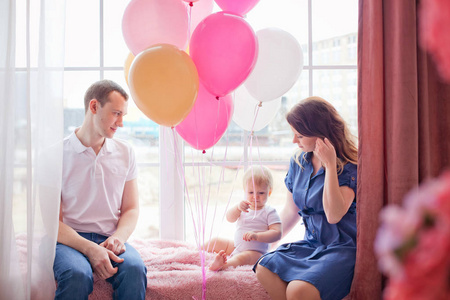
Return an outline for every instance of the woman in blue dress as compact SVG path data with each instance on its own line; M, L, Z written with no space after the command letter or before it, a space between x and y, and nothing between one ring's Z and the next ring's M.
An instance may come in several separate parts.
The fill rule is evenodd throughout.
M319 97L311 97L301 101L285 116L294 134L293 143L297 144L300 149L291 160L285 183L289 191L286 203L280 215L283 227L283 235L287 234L301 218L305 226L305 235L303 240L282 245L275 250L262 256L254 267L258 279L273 299L309 299L338 300L343 298L349 293L353 277L356 253L356 204L357 148L346 124L332 105Z

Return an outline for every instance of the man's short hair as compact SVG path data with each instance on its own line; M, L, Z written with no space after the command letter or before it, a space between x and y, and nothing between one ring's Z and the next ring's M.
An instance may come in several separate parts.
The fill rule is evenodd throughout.
M108 97L111 92L116 91L122 95L128 101L128 95L122 87L113 81L109 80L102 80L94 83L88 88L85 94L84 100L85 110L85 114L88 110L90 101L95 98L100 104L102 108L106 102L110 101Z

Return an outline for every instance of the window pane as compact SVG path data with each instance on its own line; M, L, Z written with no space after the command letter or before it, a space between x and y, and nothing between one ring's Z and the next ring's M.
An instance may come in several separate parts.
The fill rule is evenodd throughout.
M127 47L123 38L121 25L123 14L128 3L128 1L118 0L109 0L103 2L104 8L104 57L104 65L107 67L122 67L130 51Z
M261 1L246 15L246 21L251 25L255 32L261 29L272 27L278 28L288 32L294 36L302 47L304 54L304 65L308 64L307 52L308 32L308 0L278 0L276 1Z
M99 0L67 0L66 5L66 28L65 51L65 67L96 67L100 66L100 54L99 15Z
M356 65L356 46L357 30L358 8L357 0L344 0L340 1L328 0L314 0L312 3L312 18L313 60L313 65Z
M84 108L84 94L91 84L100 79L100 73L97 71L65 71L64 74L64 107L69 108Z
M13 202L12 206L13 210L12 216L14 227L15 233L22 232L27 232L27 172L26 167L16 165L13 174L14 178L13 183Z
M138 163L138 179L139 201L140 209L138 222L135 230L133 233L132 237L144 239L150 238L155 239L159 239L159 222L160 218L159 207L159 189L160 185L159 174L159 166L148 166ZM134 146L134 151L138 150L138 147ZM135 157L139 157L138 152Z
M15 59L16 67L26 67L27 65L27 1L23 0L16 0L16 34L15 41L16 45L15 52ZM30 67L36 67L38 58L39 50L39 18L35 14L31 14L29 22L30 22L29 30L30 62ZM40 5L39 1L32 1L29 3L30 7L30 11L40 11Z
M357 69L353 70L314 70L313 79L314 84L313 89L314 94L322 97L333 104L348 124L353 134L357 135Z
M234 161L235 166L240 161L282 161L287 162L295 147L292 143L292 133L285 117L290 108L300 100L308 97L308 80L309 76L307 70L303 70L298 81L294 85L281 99L281 105L277 113L267 126L258 131L254 132L251 150L250 145L249 132L245 131L232 120L227 130L223 136L213 148L207 149L205 155L191 155L200 151L194 150L185 142L185 162L199 161L206 159L220 163L226 163L228 161ZM253 118L253 112L248 113L249 118ZM245 149L249 150L244 158ZM277 147L274 152L275 145Z
M243 200L245 196L243 188L242 178L244 173L243 168L211 166L191 166L187 165L185 168L185 176L187 183L189 193L189 197L185 197L185 206L186 240L193 243L196 241L195 234L201 233L204 226L205 232L205 240L208 240L210 236L215 237L220 234L220 237L233 239L234 235L235 224L229 223L225 218L227 204L231 207ZM285 202L287 189L285 188L284 181L288 166L282 164L278 165L267 166L271 169L274 181L273 191L267 203L269 205L276 208L280 214ZM302 238L303 234L300 227L300 231L295 228L294 235L297 240ZM202 178L206 174L207 181L198 180L198 178ZM207 221L205 223L202 218Z
M136 153L138 162L155 163L159 163L159 125L155 123L145 116L137 107L134 101L132 100L128 86L125 80L123 71L104 71L104 78L107 79L112 80L119 84L129 94L128 107L128 113L124 117L124 127L120 129L116 135L118 137L126 140L131 144L132 144Z

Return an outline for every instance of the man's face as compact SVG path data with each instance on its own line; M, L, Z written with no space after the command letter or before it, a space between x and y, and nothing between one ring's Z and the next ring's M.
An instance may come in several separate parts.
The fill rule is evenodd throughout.
M112 91L108 97L109 101L105 103L103 107L97 101L97 108L96 112L94 116L94 121L95 129L100 136L107 138L112 138L117 130L118 127L123 127L123 116L127 114L127 108L128 104L124 97L116 91Z

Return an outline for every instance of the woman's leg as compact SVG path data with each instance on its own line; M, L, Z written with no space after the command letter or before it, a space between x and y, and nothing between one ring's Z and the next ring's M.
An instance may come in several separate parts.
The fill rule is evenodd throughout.
M321 300L320 293L314 285L305 281L297 280L295 280L288 283L286 291L286 295L288 300L292 299L292 300L296 299L313 300Z
M287 300L286 295L287 283L280 279L278 275L272 272L268 269L258 264L255 269L256 275L259 281L263 286L273 300Z

